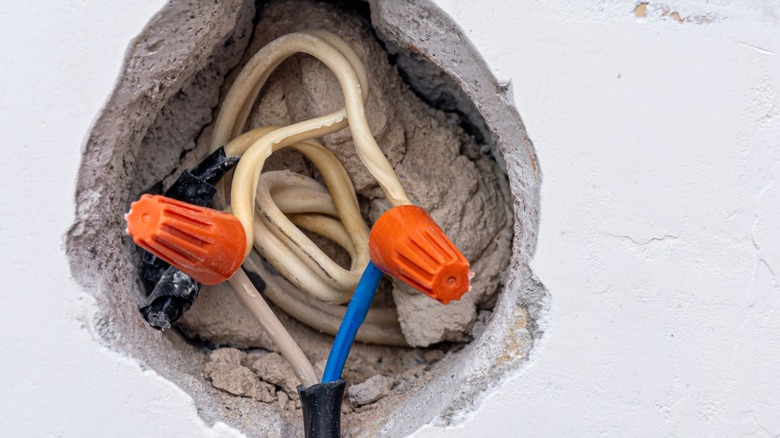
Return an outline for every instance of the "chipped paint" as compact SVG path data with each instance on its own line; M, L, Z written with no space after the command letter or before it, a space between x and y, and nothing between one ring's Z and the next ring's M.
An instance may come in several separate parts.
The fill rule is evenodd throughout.
M684 15L679 11L664 3L659 3L641 2L634 7L633 12L636 18L653 20L674 22L678 24L686 24L706 25L725 18L713 12L694 12Z
M635 15L639 18L644 18L645 16L646 18L648 2L644 2L637 5L634 10Z
M523 357L528 353L528 350L533 342L530 334L527 329L527 310L520 306L515 306L513 313L513 319L511 327L506 333L504 338L503 353L497 360L495 364L499 367L512 362L518 358Z

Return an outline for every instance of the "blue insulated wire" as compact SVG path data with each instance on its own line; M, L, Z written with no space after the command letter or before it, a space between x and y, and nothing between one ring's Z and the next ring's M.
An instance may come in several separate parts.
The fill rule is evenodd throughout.
M341 379L342 371L358 330L364 321L371 305L375 293L383 274L370 260L360 279L354 294L348 306L343 320L336 335L323 375L322 382L327 383Z

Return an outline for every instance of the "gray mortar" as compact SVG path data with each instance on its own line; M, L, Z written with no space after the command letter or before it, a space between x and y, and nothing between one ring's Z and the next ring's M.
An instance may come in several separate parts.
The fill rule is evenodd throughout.
M192 395L200 415L208 423L223 421L253 436L300 436L300 421L284 391L277 391L278 403L268 404L246 397L237 397L214 388L202 375L207 356L174 333L151 330L141 319L136 307L142 296L136 269L138 259L130 240L123 236L123 215L130 201L143 189L169 175L182 165L182 153L195 147L201 128L210 122L227 70L240 62L251 36L254 5L250 1L226 0L218 4L199 2L178 2L167 5L130 45L123 73L89 136L78 180L76 222L66 237L73 276L95 297L99 310L91 326L105 346L132 357ZM516 111L507 98L506 89L499 84L458 27L430 2L371 0L371 23L390 51L399 54L398 66L419 94L440 107L453 106L473 133L483 136L485 146L505 167L510 183L514 221L513 251L504 285L491 316L482 311L478 336L460 352L449 352L437 364L405 366L390 395L364 410L347 406L346 435L404 436L426 423L455 424L478 402L479 395L522 364L541 334L540 321L550 301L544 288L535 280L528 264L535 248L538 223L540 174L532 146ZM190 123L168 127L160 113L166 111L190 111ZM155 144L153 138L179 139L171 144ZM356 383L369 378L355 375Z

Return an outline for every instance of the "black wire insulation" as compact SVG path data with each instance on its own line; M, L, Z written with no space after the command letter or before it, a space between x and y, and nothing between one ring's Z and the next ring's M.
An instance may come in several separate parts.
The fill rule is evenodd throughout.
M159 329L169 328L189 309L198 295L202 285L189 276L151 253L142 250L142 261L144 265L142 276L146 283L154 286L145 303L139 306L139 310L145 320L153 327ZM227 157L221 146L192 169L183 171L170 188L163 193L164 196L192 204L206 207L210 206L217 192L214 186L238 161L240 157Z
M298 392L300 397L303 414L305 438L340 438L341 412L341 407L346 384L345 380L341 379L331 382L316 384L305 388L298 386Z

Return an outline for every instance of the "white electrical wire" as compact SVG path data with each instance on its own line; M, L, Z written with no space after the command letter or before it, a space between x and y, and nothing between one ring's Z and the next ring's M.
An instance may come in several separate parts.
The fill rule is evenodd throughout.
M254 246L278 270L300 288L326 302L343 303L348 301L368 261L367 244L368 229L361 218L353 188L347 174L336 157L312 139L341 129L349 124L359 155L395 205L409 204L408 199L393 170L370 133L363 105L367 95L368 83L364 66L355 52L339 37L323 31L314 31L309 33L294 33L275 39L254 56L242 70L227 94L214 128L212 149L224 144L227 155L242 155L234 175L230 197L232 212L241 222L246 232L248 254ZM270 192L259 185L263 162L272 152L290 144L304 154L319 168L331 194L340 220L351 239L354 252L349 270L342 269L285 217L282 211L275 206ZM319 59L335 72L344 92L346 108L327 115L276 129L263 128L240 135L256 98L272 70L288 57L299 52L311 54ZM297 219L311 222L316 219L304 216ZM324 218L318 218L318 223L328 223ZM325 229L339 230L331 225Z
M269 335L282 354L288 361L299 380L304 387L308 387L318 383L320 379L311 363L259 293L249 279L243 269L239 268L236 272L228 281L233 289Z
M391 166L374 140L365 117L364 105L368 95L368 82L364 66L354 51L341 38L326 32L290 33L273 41L254 56L241 71L226 96L215 124L212 141L212 150L224 145L227 156L241 156L228 193L226 180L218 186L225 200L230 199L232 212L244 227L247 240L246 268L258 273L266 280L265 294L290 315L319 330L335 335L345 310L340 304L349 300L368 262L368 228L362 218L352 184L346 171L335 156L314 139L350 127L359 157L377 180L392 205L411 204ZM328 115L281 127L265 127L241 134L258 95L274 69L287 58L295 53L306 53L320 60L336 75L344 94L345 108ZM272 313L241 268L229 282L270 334L305 386L311 385L313 368L302 352ZM393 309L371 309L357 340L393 345L406 345ZM303 154L318 168L327 188L311 178L286 172L261 173L264 162L271 153L289 145ZM346 250L352 260L348 269L341 267L310 240L298 226L328 238ZM252 250L253 248L298 289L281 287Z
M335 335L345 310L343 306L332 305L317 298L318 294L307 295L299 290L312 290L320 292L331 289L304 263L296 262L295 254L273 233L268 230L267 221L276 221L269 228L277 229L298 226L328 238L344 248L351 257L352 271L359 276L369 260L367 250L368 230L359 212L352 185L343 167L334 155L318 143L311 140L291 147L300 151L315 164L323 177L329 184L331 193L338 194L335 199L342 204L340 222L334 219L339 213L339 209L327 189L313 179L286 171L262 173L258 184L257 211L254 223L254 246L272 266L297 287L284 287L270 280L274 275L266 269L253 252L245 261L245 267L259 274L268 283L265 295L286 312L302 322L322 332ZM407 346L394 310L372 308L357 336L358 341L388 345ZM245 133L229 143L225 150L234 153L273 128L261 128ZM348 298L355 286L347 282L338 293ZM220 183L220 193L224 196L226 181ZM284 214L266 214L265 212L280 212Z
M323 136L341 129L348 122L360 158L379 183L391 205L411 204L391 166L377 145L368 127L363 104L363 95L357 74L344 54L318 36L304 33L294 33L279 38L270 43L254 56L244 68L229 91L216 122L212 144L214 148L227 143L227 139L242 129L249 111L259 90L270 75L270 69L275 67L283 60L295 53L306 53L316 57L334 72L342 87L346 108L331 114L292 124L272 131L256 140L244 153L234 173L231 200L233 213L243 225L247 235L247 254L252 248L255 192L264 161L275 150L307 140Z

